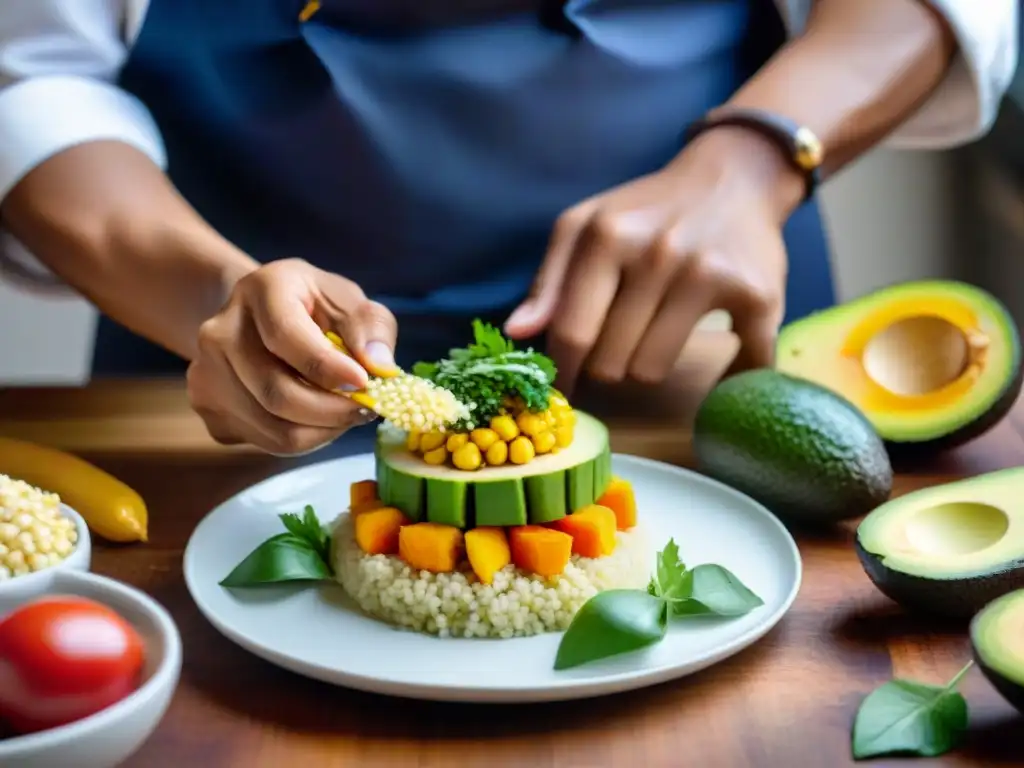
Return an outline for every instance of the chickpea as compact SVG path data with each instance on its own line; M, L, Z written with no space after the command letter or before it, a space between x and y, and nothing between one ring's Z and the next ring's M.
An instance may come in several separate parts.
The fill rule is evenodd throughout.
M504 465L508 458L509 448L508 444L500 440L498 440L491 445L486 451L486 460L489 465L494 466L499 466Z
M538 455L549 453L552 449L556 447L556 435L551 431L547 430L532 436L531 440L536 453Z
M474 429L470 434L470 440L474 443L484 452L488 449L496 442L500 440L499 435L493 430L487 427Z
M445 444L448 451L454 454L454 452L469 442L469 436L465 433L454 433L449 435Z
M473 471L478 469L481 465L483 460L481 452L478 446L471 442L467 442L452 453L452 463L457 469L465 471Z
M424 461L431 465L438 466L443 465L447 459L448 453L447 449L442 445L439 446L423 454Z
M446 434L439 432L429 432L421 436L420 441L420 449L425 454L438 448L444 445L446 440Z
M555 431L556 443L559 448L563 448L567 447L572 443L574 435L574 428L570 425L558 426Z
M545 429L546 425L541 415L526 411L518 415L516 422L520 432L525 435L532 437Z
M512 417L506 415L502 415L491 418L490 427L502 440L507 442L511 441L519 435L519 429Z
M409 452L417 452L420 447L421 434L415 430L411 430L408 434L406 441L406 447Z
M528 437L521 436L514 439L509 446L509 457L512 462L516 464L525 464L532 460L535 456L535 452L533 444Z

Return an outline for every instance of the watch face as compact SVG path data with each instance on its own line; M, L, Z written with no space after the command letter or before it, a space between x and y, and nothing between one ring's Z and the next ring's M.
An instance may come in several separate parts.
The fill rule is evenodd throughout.
M793 139L794 145L794 158L796 162L803 170L810 171L819 167L823 159L823 148L822 144L815 134L808 128L802 127L795 132Z

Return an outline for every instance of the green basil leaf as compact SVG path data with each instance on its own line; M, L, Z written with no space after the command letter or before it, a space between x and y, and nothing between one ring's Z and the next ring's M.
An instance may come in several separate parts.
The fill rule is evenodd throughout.
M665 635L667 623L667 606L664 600L639 590L620 590L602 591L590 599L580 608L560 642L554 666L555 670L563 670L619 654L637 650L660 641Z
M304 539L289 533L283 533L266 540L255 549L226 577L220 582L221 586L231 588L255 586L263 584L310 580L317 581L331 578L331 569L321 554Z
M684 598L689 596L685 586L686 567L679 557L679 549L674 539L670 539L663 550L657 554L655 573L648 588L649 594L670 599Z
M307 531L303 520L297 514L291 513L284 513L278 516L286 530L292 535L303 540L307 539Z
M742 583L732 572L721 566L713 564L701 564L684 574L676 583L681 599L673 599L669 596L673 616L715 615L729 617L741 616L760 606L764 605L763 600Z
M970 661L945 687L898 679L887 682L868 695L860 705L853 724L852 743L853 756L856 760L887 755L909 755L932 757L947 753L958 744L968 724L968 708L964 697L954 689L972 665Z

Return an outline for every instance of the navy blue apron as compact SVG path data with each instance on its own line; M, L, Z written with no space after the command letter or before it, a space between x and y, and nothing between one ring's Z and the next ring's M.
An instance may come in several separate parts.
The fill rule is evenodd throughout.
M399 318L398 362L405 365L465 344L470 319L479 316L500 323L524 296L544 253L553 223L560 212L586 197L659 169L677 154L685 126L729 97L784 40L775 5L765 0L484 0L475 3L396 0L323 0L322 9L304 24L298 19L304 0L153 0L119 83L149 106L165 138L173 183L213 226L260 262L296 256L353 279ZM791 261L787 301L789 320L833 303L827 245L813 200L794 215L784 231ZM156 375L183 371L183 362L103 318L98 329L94 375Z

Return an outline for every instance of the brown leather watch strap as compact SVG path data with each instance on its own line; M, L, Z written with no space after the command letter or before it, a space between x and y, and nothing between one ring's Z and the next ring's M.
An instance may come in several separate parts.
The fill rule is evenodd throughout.
M700 135L715 128L724 126L739 127L755 131L778 146L792 165L805 176L806 182L804 201L812 197L820 181L820 170L823 160L823 147L817 136L809 129L784 116L762 110L730 108L716 111L694 122L686 131L684 140L688 143Z

